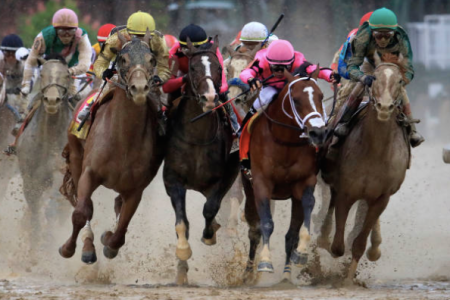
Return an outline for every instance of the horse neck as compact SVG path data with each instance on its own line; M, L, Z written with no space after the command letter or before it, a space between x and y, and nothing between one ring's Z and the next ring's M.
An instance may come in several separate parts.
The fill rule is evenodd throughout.
M396 119L396 112L395 110L387 121L379 121L377 117L377 113L373 103L371 102L368 104L366 116L360 122L361 129L360 133L361 137L360 146L365 147L368 152L364 151L361 153L374 153L383 154L395 143L398 131L400 129Z
M116 88L113 98L107 107L110 115L110 130L125 132L126 134L117 135L123 140L133 141L137 139L144 139L146 135L152 133L151 127L155 127L156 118L151 118L151 115L155 115L155 112L152 112L151 104L147 102L144 106L139 106L133 103L132 99L128 99L126 93L122 89Z
M192 123L189 121L193 118L203 113L203 111L201 107L188 88L187 97L183 97L177 110L178 114L176 120L179 125L179 130L188 131L190 136L195 136L201 139L211 136L212 132L217 129L217 113L219 112L214 112Z

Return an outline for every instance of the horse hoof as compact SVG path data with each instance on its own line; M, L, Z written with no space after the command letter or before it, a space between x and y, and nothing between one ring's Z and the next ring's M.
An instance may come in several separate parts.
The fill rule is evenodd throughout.
M59 249L59 254L64 258L70 258L74 255L75 251L69 252L71 251L64 250L64 246L61 246Z
M367 250L366 255L369 260L373 262L378 260L381 256L381 252L379 248L375 248L371 247Z
M213 238L209 239L206 239L202 237L201 240L205 245L211 246L216 244L216 235L214 234Z
M257 271L260 272L266 272L273 273L274 271L273 267L271 262L260 262L258 265Z
M82 255L82 259L81 257L82 262L86 263L87 264L92 264L96 262L97 260L96 252L94 251L90 251L88 252L83 252Z
M308 260L308 254L306 253L301 253L299 252L295 249L291 254L290 261L297 266L305 266Z
M104 245L103 252L104 256L109 259L112 259L116 257L119 251L120 250L116 250L109 248L111 247L105 246Z
M192 255L192 251L190 247L188 247L183 249L177 248L176 249L176 254L177 258L183 261L185 261L189 259Z

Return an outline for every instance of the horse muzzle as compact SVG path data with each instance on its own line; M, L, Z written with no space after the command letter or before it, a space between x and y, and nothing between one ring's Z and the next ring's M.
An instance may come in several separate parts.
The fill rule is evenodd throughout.
M202 104L202 108L203 112L208 112L215 108L216 105L215 100L215 94L214 97L210 97L209 95L205 94L200 97L200 100Z
M57 114L59 110L61 103L61 101L51 100L46 100L48 101L44 101L44 107L46 112L51 115Z
M128 81L128 91L136 105L140 106L145 104L147 96L150 90L149 82L145 70L140 67L130 70L130 78Z
M328 129L325 127L312 127L308 129L308 136L313 145L319 148L321 148L324 144L326 140L328 133Z
M377 104L376 102L375 108L377 112L377 117L379 121L384 122L389 120L395 107L394 104L390 103L391 104L383 104L378 102Z

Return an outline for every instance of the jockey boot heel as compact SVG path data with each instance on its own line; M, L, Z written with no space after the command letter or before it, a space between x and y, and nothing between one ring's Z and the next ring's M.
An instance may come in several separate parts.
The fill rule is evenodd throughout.
M241 170L244 176L250 181L252 181L253 178L252 177L250 161L249 159L245 159L241 161Z
M350 129L349 127L349 123L354 113L355 113L359 106L362 100L362 98L358 98L352 95L351 94L347 101L342 108L343 112L339 121L334 131L334 135L338 137L344 137L348 135Z
M418 146L425 141L425 140L422 135L417 132L416 128L415 123L410 123L411 130L410 137L410 143L413 148Z

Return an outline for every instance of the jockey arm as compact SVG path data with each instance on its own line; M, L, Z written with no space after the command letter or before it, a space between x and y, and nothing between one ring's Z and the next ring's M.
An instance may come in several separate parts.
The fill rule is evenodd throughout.
M171 77L171 73L169 67L169 53L168 48L165 41L164 37L156 32L152 37L150 43L150 47L153 53L155 54L156 58L157 66L156 64L158 75L164 83L166 81Z
M101 79L105 70L109 68L109 65L111 61L115 58L115 54L113 53L111 49L113 48L117 49L119 45L119 41L117 32L107 39L104 46L103 51L100 52L97 59L94 63L93 71L94 71L96 77Z
M348 73L351 80L354 81L359 82L364 75L364 72L360 71L360 67L363 63L368 49L369 42L371 38L371 32L370 28L366 27L363 31L361 26L356 36L351 45L353 56L349 59L347 67Z
M69 69L70 74L74 76L75 76L83 74L87 72L91 64L91 56L92 54L91 45L87 34L84 34L81 38L78 43L78 49L79 53L78 60L78 64L77 64Z
M331 82L331 76L333 72L332 70L328 69L321 69L319 72L318 78L325 80L328 82ZM311 74L316 70L317 66L315 65L309 65L306 69L307 73L310 74Z
M173 76L172 77L164 83L162 87L164 93L172 93L176 91L181 88L184 84L183 80L184 76L177 77Z
M406 60L405 67L406 71L404 75L405 79L405 85L409 84L412 80L414 77L414 68L412 64L413 59L413 55L411 47L409 40L406 37L401 43L400 48L400 52Z
M244 83L248 84L248 80L252 78L256 78L259 77L258 74L258 62L256 59L255 61L251 63L250 67L247 68L243 70L240 74L240 78Z
M44 39L41 32L37 36L34 41L33 45L24 66L24 70L22 84L22 91L28 93L24 93L28 95L31 84L31 80L33 76L34 69L38 67L38 58L42 56L45 52L46 47Z

